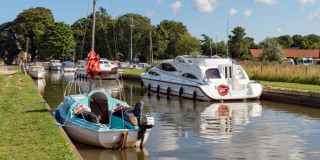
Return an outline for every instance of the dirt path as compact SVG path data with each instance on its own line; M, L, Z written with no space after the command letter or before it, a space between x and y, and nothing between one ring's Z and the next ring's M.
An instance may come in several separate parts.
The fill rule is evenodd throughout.
M7 74L11 75L16 73L18 71L13 71L9 70L10 66L0 66L0 74Z

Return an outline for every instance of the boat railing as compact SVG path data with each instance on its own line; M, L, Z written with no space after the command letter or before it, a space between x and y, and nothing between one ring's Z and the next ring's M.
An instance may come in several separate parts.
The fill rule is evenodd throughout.
M73 94L78 94L76 93L82 94L81 91L79 82L74 80L71 80L66 87L64 93L64 97L68 96L67 97L72 93ZM65 100L66 101L64 98L63 102L63 106L67 105L66 104Z

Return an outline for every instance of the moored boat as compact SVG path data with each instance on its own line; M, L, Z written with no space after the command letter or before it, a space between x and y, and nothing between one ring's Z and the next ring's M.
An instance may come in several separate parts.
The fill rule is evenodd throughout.
M68 95L64 97L64 101L57 107L56 118L68 135L71 138L79 142L95 146L107 148L116 148L140 146L144 144L146 141L153 125L149 121L154 119L146 115L140 120L140 115L137 115L137 118L139 125L136 125L127 120L116 116L111 113L111 110L117 108L117 104L126 105L126 103L119 100L111 97L107 92L99 90L95 90L87 94L82 94ZM87 116L85 116L82 118L77 117L74 113L79 105L83 105L89 107L92 113L98 117L103 117L99 120L98 118L97 122L92 122L84 118ZM69 86L72 86L72 83L77 83L71 81L66 89L67 92ZM124 140L123 138L125 131L126 137Z
M60 71L62 65L59 60L50 60L50 70L56 70Z
M211 56L188 55L186 56L177 56L176 59L164 61L152 68L146 73L140 74L142 87L144 84L148 89L159 93L163 93L169 95L176 95L197 100L205 100L209 101L214 100L235 100L258 99L262 93L262 86L259 82L251 81L249 80L248 76L242 67L231 58L224 58L217 56Z
M72 72L76 71L76 68L75 63L74 63L70 61L65 61L62 63L62 67L61 67L64 72Z
M34 66L29 67L28 71L27 71L29 75L33 78L37 79L44 78L46 76L46 72L43 66L34 65Z
M50 62L43 62L42 64L45 70L49 70L50 68Z

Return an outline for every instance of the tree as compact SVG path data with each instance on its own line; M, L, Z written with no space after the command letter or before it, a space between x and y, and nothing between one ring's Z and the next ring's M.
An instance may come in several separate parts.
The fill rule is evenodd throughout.
M19 51L18 46L18 41L17 36L14 30L14 25L12 22L8 22L0 25L0 59L7 58L7 63L11 63L15 56L18 55Z
M294 44L294 42L291 37L292 36L286 35L282 36L281 36L277 38L278 42L282 47L283 48L287 49L288 48L293 44Z
M184 35L187 31L188 33L186 26L181 22L171 21L167 20L163 20L158 26L157 24L157 28L163 28L166 32L167 39L166 40L168 41L167 46L164 52L165 54L166 55L161 57L167 58L171 58L176 56L180 54L175 50L175 46L180 39L182 35Z
M209 37L205 34L201 34L201 36L205 39L201 40L200 39L201 44L201 48L203 56L204 55L211 55L211 51L212 53L216 50L213 50L214 45L215 46L212 42L212 38Z
M261 43L262 47L262 52L260 53L260 57L263 59L270 61L272 61L283 62L285 57L284 58L284 53L281 46L277 41L275 38L267 38Z
M32 61L36 55L38 43L40 43L39 38L44 32L45 28L50 25L54 23L54 18L51 12L51 10L41 7L36 7L38 8L32 8L25 10L17 16L17 17L14 21L14 28L18 35L19 43L21 46L23 50L25 50L27 37L28 38L30 39L29 44L29 51L31 55Z
M240 59L241 55L241 44L243 41L244 36L246 35L245 30L245 29L241 27L237 27L232 31L233 35L229 35L230 43L229 42L230 46L231 57L234 58Z
M200 48L200 43L198 39L194 37L193 37L187 32L184 33L184 34L179 37L181 37L176 44L175 49L176 53L179 53L179 55L189 55L191 53L199 52ZM169 58L174 58L174 56L173 56Z
M293 47L298 47L302 44L300 43L305 39L300 35L296 35L298 34L294 35L293 34L292 39L294 43L290 46Z
M39 55L40 59L48 60L53 59L62 59L64 52L65 60L71 60L72 56L69 54L70 52L73 48L74 43L73 32L68 24L66 24L62 22L57 22L47 27L44 33L40 36L39 41Z

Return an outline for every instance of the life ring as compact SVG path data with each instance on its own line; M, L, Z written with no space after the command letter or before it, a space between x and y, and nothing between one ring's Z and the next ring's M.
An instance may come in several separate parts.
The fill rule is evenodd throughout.
M229 115L229 111L228 106L224 105L220 105L218 109L218 116L228 116Z
M218 86L218 93L222 96L224 96L228 94L229 89L227 85L222 84ZM225 89L225 92L221 92L221 89Z

